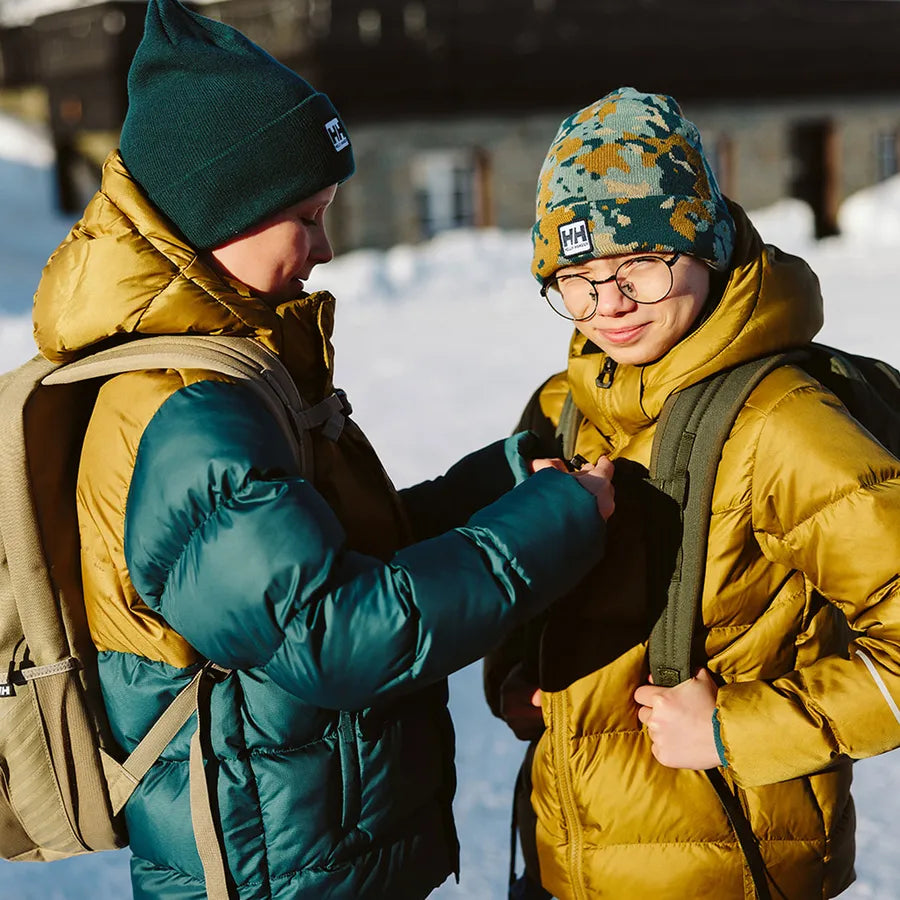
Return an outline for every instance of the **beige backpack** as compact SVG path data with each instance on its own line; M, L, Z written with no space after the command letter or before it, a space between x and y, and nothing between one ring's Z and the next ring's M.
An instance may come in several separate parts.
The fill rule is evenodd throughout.
M217 372L251 386L290 438L302 474L312 480L312 454L307 432L318 425L335 440L350 409L340 393L311 408L303 402L291 377L276 355L251 338L177 336L142 338L60 367L39 356L0 378L0 740L0 858L39 862L128 845L121 809L154 761L190 717L197 713L198 725L191 742L190 776L192 820L210 898L227 898L226 866L216 836L204 769L204 733L208 731L209 696L213 683L229 674L212 663L205 664L127 759L117 761L98 684L95 651L88 631L82 594L75 489L81 445L100 383L112 374L147 369L201 369Z

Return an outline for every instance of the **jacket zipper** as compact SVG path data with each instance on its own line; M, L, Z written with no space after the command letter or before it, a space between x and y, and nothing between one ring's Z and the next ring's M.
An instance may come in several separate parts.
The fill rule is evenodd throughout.
M342 710L339 714L339 723L338 730L342 783L342 810L341 827L346 834L357 826L360 814L360 788L361 779L355 721L352 714Z
M617 366L617 362L608 355L604 361L602 368L595 382L597 387L603 389L607 390L611 388L613 383L615 373Z
M568 864L569 874L573 888L575 900L588 900L583 880L582 856L583 832L575 804L571 772L569 766L566 713L566 695L565 690L552 694L551 709L553 732L553 759L560 799L563 822L567 836Z

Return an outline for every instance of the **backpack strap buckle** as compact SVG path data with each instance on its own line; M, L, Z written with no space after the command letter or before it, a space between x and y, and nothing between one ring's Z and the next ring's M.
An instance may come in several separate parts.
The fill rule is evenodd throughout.
M344 425L352 410L346 394L343 390L337 389L332 394L313 406L300 412L295 412L294 416L299 428L309 430L321 426L323 435L333 442L338 440L343 430Z
M212 683L217 684L224 682L232 672L231 669L223 667L211 661L207 661L203 667L204 673L204 677L208 678Z

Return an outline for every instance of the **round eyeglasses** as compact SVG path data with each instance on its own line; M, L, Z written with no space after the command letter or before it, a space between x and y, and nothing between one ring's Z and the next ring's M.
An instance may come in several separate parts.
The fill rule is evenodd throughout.
M620 292L629 299L639 304L655 304L669 296L674 281L672 267L682 254L678 252L668 260L655 256L639 256L624 261L609 278L595 281L586 275L562 274L547 279L541 289L541 294L555 312L562 317L576 322L589 320L595 313L598 305L597 286L615 281Z

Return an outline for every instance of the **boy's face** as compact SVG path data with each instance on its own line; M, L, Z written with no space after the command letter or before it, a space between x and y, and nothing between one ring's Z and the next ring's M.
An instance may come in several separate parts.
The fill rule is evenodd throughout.
M211 251L212 257L227 273L250 288L273 306L297 296L303 289L303 283L317 264L328 262L333 258L333 252L326 233L324 220L325 214L336 194L336 185L331 185L294 205L281 211L248 231Z
M636 302L621 292L615 281L597 286L597 309L589 319L575 322L577 329L619 364L641 365L655 361L676 345L691 327L705 304L710 288L710 270L706 264L686 255L680 255L672 266L672 287L664 299L652 304ZM673 255L640 253L591 260L583 264L563 268L556 273L557 279L566 275L582 275L592 280L601 281L611 277L622 263L633 258L653 256L669 260Z

